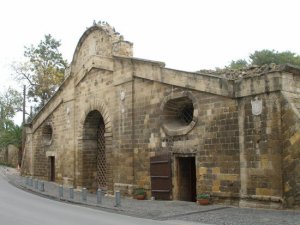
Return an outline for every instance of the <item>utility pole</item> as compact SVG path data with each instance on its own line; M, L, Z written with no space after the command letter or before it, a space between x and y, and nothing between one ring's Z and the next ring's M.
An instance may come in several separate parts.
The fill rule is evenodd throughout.
M23 88L23 126L25 123L25 115L26 101L26 85L24 85Z
M22 165L24 161L23 160L23 155L25 147L26 134L24 124L25 126L25 118L26 102L26 85L24 85L23 88L23 120L22 127L23 125L22 134L22 145L20 150L19 148L18 164L18 168L21 170Z

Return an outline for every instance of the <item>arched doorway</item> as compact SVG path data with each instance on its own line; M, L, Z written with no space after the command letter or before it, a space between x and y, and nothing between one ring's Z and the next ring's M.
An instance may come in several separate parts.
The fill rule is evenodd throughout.
M82 185L90 190L95 190L98 188L107 189L106 164L105 138L104 136L105 130L105 124L102 116L99 111L95 110L89 112L84 122L83 132L82 165Z

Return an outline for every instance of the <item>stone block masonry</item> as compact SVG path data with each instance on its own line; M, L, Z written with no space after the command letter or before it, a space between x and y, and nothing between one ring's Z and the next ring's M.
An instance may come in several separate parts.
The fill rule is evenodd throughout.
M252 67L241 71L203 71L196 73L167 69L162 62L133 58L132 43L126 41L108 25L99 24L89 28L80 39L69 70L65 80L56 93L36 116L31 123L26 125L26 143L22 165L22 173L41 179L48 180L79 189L84 188L95 192L98 188L111 194L119 190L122 195L132 195L137 187L145 190L147 198L195 201L196 194L209 193L214 202L255 207L282 208L300 208L299 174L300 168L299 140L300 134L299 120L300 98L300 68L289 65L277 66Z

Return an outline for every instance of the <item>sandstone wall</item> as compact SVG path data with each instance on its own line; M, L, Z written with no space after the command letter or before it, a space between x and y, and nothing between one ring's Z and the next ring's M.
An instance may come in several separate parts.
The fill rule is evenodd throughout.
M281 158L282 150L281 137L282 133L281 128L281 114L280 93L278 92L267 94L259 95L255 96L262 101L262 113L259 115L253 115L252 110L251 101L254 101L252 97L245 97L239 101L239 114L238 112L240 135L239 137L240 141L240 156L241 178L241 187L240 191L242 199L248 200L247 202L241 201L240 206L270 207L281 208L282 196L282 156Z
M179 87L171 84L181 83L178 79L185 79L185 77L177 76L173 77L174 71L161 69L153 66L149 69L149 65L143 66L140 62L138 70L134 70L137 77L134 81L134 172L136 184L149 190L151 188L150 175L150 157L160 152L171 152L173 156L172 162L174 166L176 156L195 156L196 160L197 192L210 192L218 198L222 197L239 196L240 180L239 132L238 123L238 105L236 101L230 98ZM167 96L185 96L184 92L193 96L194 110L197 111L197 121L195 126L188 134L171 136L166 134L162 126L164 122L162 118L162 111L161 106ZM212 84L208 87L203 86L203 88L209 88L217 93L229 91L220 83L222 78L213 78L211 79L221 80L214 85ZM175 168L173 165L173 183L174 187L173 194L175 200L178 196L176 182ZM194 80L193 86L200 87L204 79L210 79L199 75ZM183 74L186 76L194 76L190 74ZM163 80L163 83L158 81Z
M12 145L9 145L9 146L0 150L0 162L4 164L7 164L16 168L17 168L18 164L19 152L18 148Z
M74 124L76 130L74 134L74 138L76 143L76 166L75 164L76 172L76 184L80 186L84 185L83 182L83 174L89 171L89 167L85 168L83 160L84 154L85 154L84 149L89 148L89 144L86 139L83 135L85 130L84 124L87 116L91 112L95 110L99 111L102 115L104 122L108 123L111 120L113 120L112 113L111 103L114 96L113 90L111 88L112 80L112 76L111 72L97 69L92 69L86 75L85 73L84 82L80 82L75 88L75 112L76 112ZM112 148L111 143L107 142L106 151L107 149L108 159L110 159L112 154ZM111 133L111 125L105 125L105 129ZM112 179L112 175L110 174L108 179ZM91 162L85 162L87 166ZM92 171L96 171L95 167Z
M8 148L8 164L9 164L15 167L18 167L19 155L19 149L13 145L9 145Z
M26 124L23 128L25 131L23 134L25 133L25 146L23 152L21 167L21 174L24 175L29 175L33 174L33 164L34 166L33 160L32 137L31 125Z
M102 28L95 26L85 32L79 42L75 52L69 75L57 92L35 118L30 126L26 127L27 136L22 172L43 179L50 179L50 157L55 157L55 174L56 182L77 187L84 186L91 190L98 188L99 165L105 167L105 185L110 193L117 189L124 194L131 194L134 187L138 186L146 189L150 198L151 194L150 157L164 153L171 155L172 183L172 199L180 199L181 184L179 180L179 158L190 158L195 161L196 179L196 193L209 192L215 201L245 206L280 208L283 203L290 208L298 208L300 203L300 161L299 148L300 88L299 71L290 66L244 77L238 75L236 80L225 79L221 76L193 73L164 68L164 63L140 59L132 57L132 43L124 41L108 27ZM104 145L105 151L105 159L101 165L97 163L98 154ZM104 127L103 140L98 138L100 126Z
M283 188L286 207L291 208L300 208L300 118L299 114L300 104L300 95L295 93L283 92L282 122L283 124L282 129L283 134L282 138L283 148L283 152L282 156L283 160Z
M34 119L32 126L26 126L26 143L25 150L23 154L24 159L22 165L22 172L25 174L34 176L48 180L50 175L50 162L49 157L55 157L55 170L56 172L55 177L57 182L67 184L67 185L72 184L74 177L74 121L74 92L72 77L69 77L62 85L58 91L51 100L51 104L44 106L37 116ZM47 132L47 127L52 130L51 138L45 136Z

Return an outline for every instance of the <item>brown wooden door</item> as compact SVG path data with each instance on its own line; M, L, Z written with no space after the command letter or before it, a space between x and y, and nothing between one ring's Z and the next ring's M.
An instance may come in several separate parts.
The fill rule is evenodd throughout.
M172 189L172 180L171 165L171 161L170 154L166 153L167 154L163 154L155 156L150 158L150 168L151 184L152 196L159 200L169 200L171 199Z

